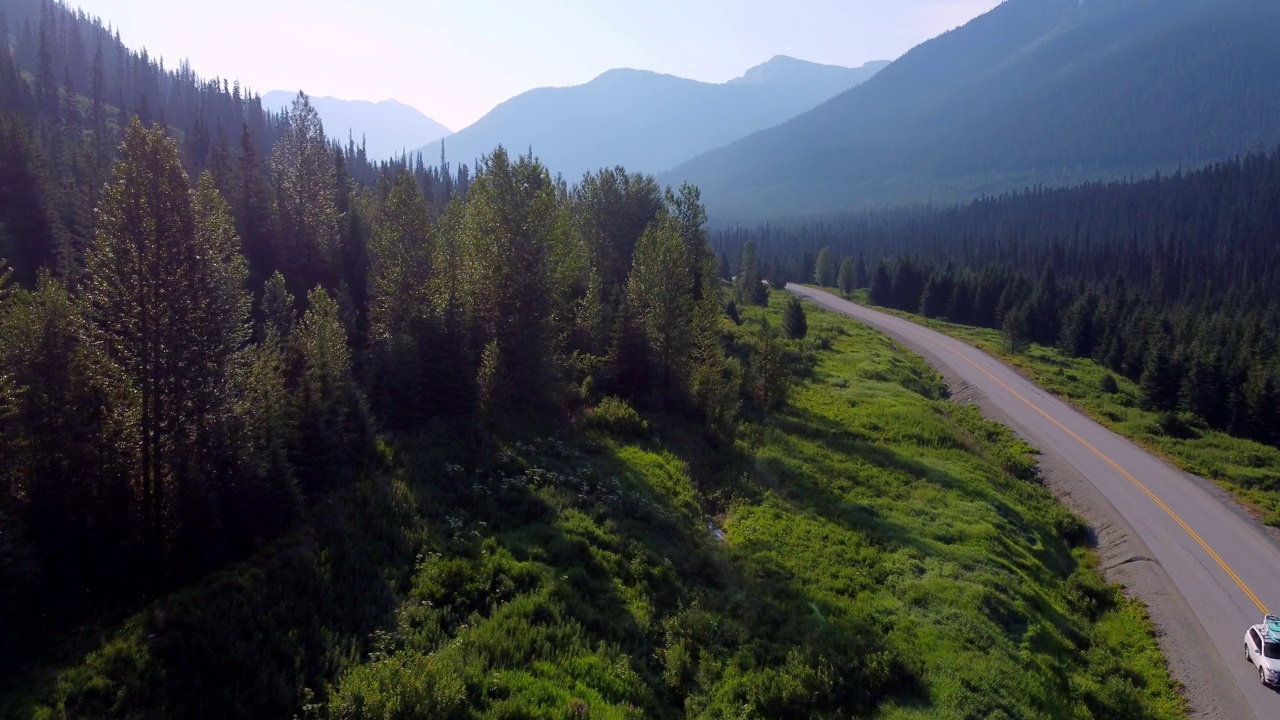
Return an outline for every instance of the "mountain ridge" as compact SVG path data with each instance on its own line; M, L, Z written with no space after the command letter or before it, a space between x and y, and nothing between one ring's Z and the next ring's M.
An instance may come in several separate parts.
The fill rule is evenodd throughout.
M445 139L444 148L450 159L472 163L499 144L522 153L529 147L553 171L572 177L587 172L618 165L647 172L666 170L693 156L789 118L844 90L868 79L889 63L872 62L856 68L822 65L780 56L749 69L743 76L724 83L709 83L641 69L615 67L577 86L536 88L504 101L472 125ZM771 76L763 81L734 82L749 77L753 71ZM441 146L432 142L418 150L433 157Z
M436 141L451 134L452 130L413 107L395 99L385 99L380 101L348 100L327 96L309 96L310 101L320 116L328 135L342 142L349 132L358 145L363 139L369 157L378 159L396 156L424 144ZM275 111L288 108L296 96L296 92L275 90L262 95L263 108Z
M1280 11L1255 0L1215 3L1200 0L1124 0L1106 4L1073 0L1010 0L981 17L918 46L868 81L790 120L694 158L662 176L664 182L691 181L702 189L710 211L720 216L755 217L767 214L811 214L906 202L957 201L1032 184L1064 184L1220 160L1239 152L1280 143L1280 128L1268 120L1280 112L1274 77L1280 77L1280 51L1267 39L1280 32Z

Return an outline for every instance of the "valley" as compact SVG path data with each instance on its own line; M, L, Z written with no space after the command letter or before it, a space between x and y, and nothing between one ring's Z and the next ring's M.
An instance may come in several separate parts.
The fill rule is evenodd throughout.
M1057 0L741 3L376 4L230 2L188 14L153 0L0 0L0 718L242 718L341 720L441 718L768 718L1181 720L1276 716L1280 633L1258 624L1280 592L1280 124L1280 8L1262 0Z

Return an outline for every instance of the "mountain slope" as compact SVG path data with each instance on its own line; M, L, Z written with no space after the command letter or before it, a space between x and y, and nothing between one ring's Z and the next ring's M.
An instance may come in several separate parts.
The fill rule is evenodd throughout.
M449 129L414 108L394 100L386 100L379 102L341 100L330 97L311 97L310 101L321 117L327 134L345 144L350 132L358 145L364 136L368 155L372 159L383 159L440 139L452 133ZM275 111L289 107L296 96L294 92L276 90L267 93L261 98L265 108Z
M1144 172L1181 164L1198 164L1280 142L1280 42L1280 7L1253 0L1010 0L971 23L917 47L873 79L784 124L695 158L664 176L664 182L690 181L700 185L711 212L721 217L833 211L874 203L957 199L1039 183L1055 184Z
M725 84L710 84L641 70L612 70L579 87L535 89L504 102L474 124L447 139L445 146L448 157L460 162L471 162L501 144L521 154L530 148L552 169L574 179L583 173L617 165L649 172L666 170L684 160L790 118L871 77L888 63L869 63L859 68L825 66L780 56ZM437 143L423 148L424 153L434 157L440 150Z

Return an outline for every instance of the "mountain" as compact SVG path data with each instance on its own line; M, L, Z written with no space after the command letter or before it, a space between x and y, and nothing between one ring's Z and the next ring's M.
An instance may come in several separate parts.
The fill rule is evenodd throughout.
M501 144L516 153L531 149L550 168L574 180L583 173L617 165L648 172L664 171L691 157L790 118L871 77L889 63L877 62L854 68L821 65L780 56L750 70L741 77L723 84L711 84L646 71L626 69L610 70L582 86L534 89L500 104L474 124L448 138L444 145L449 159L469 163ZM421 148L429 158L439 154L438 143Z
M724 218L829 212L874 204L963 199L1039 184L1058 185L1203 164L1280 142L1280 3L1258 0L1010 0L964 26L920 45L868 81L789 121L693 159L659 178L668 184L687 180L700 186L711 214Z
M386 100L379 102L341 100L330 97L311 97L310 101L320 115L327 135L345 144L350 132L358 145L362 136L366 139L367 154L372 159L384 159L435 141L451 134L449 129L414 108L394 100ZM262 98L264 108L275 111L289 107L296 96L296 92L280 91L267 92Z

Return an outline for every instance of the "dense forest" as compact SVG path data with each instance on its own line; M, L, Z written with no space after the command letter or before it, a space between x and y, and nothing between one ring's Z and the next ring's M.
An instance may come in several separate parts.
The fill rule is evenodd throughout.
M762 259L761 271L773 283L807 282L849 291L866 287L874 304L966 324L1002 329L1012 350L1030 342L1057 346L1077 357L1092 357L1116 372L1141 383L1145 404L1156 410L1188 413L1209 426L1274 445L1280 442L1280 295L1280 153L1252 154L1196 171L1138 181L1091 184L1069 189L1030 189L947 209L916 207L749 228L723 228L711 233L724 276L745 245Z
M543 417L571 425L605 395L641 409L696 415L711 438L732 435L739 411L769 404L770 384L725 354L715 269L697 189L663 190L650 178L607 169L570 186L533 159L496 150L477 168L426 167L420 157L371 163L360 146L330 140L304 94L282 115L264 114L259 99L222 80L207 80L127 49L100 23L57 3L16 3L17 13L0 15L0 173L0 256L7 259L0 296L0 643L2 663L15 660L24 642L43 642L63 624L170 589L247 552L287 528L306 503L356 476L374 457L375 435L445 424L462 439L461 453L483 453L489 428L505 417Z

